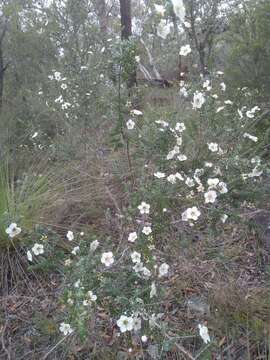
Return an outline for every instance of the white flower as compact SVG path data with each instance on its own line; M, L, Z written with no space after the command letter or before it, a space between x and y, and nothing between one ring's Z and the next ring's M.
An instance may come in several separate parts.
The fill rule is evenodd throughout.
M177 159L182 162L187 160L187 156L183 154L181 154L177 156Z
M71 259L67 259L66 261L65 259L64 265L66 266L70 266L72 262Z
M251 110L246 112L246 116L249 118L254 118L255 116L254 112Z
M189 22L185 21L182 23L184 24L186 28L191 28L191 24Z
M175 178L182 181L184 180L183 176L179 173L178 172L174 174Z
M65 336L70 334L74 331L71 327L70 324L62 322L60 325L59 329Z
M143 233L146 235L148 235L152 233L152 230L150 226L144 226L142 230L142 234Z
M257 142L258 140L259 139L255 136L251 135L248 133L244 133L243 136L245 138L247 138L253 141L253 142Z
M220 86L222 91L226 91L226 85L223 81L221 84L220 82Z
M166 158L168 160L174 159L173 158L176 154L175 150L171 150L168 154Z
M54 76L55 80L60 81L61 79L61 73L59 72L54 72Z
M72 231L68 231L66 235L66 238L70 241L74 240L74 235Z
M219 145L216 143L208 143L208 149L213 152L217 152L219 149Z
M114 256L112 252L106 252L102 254L101 259L101 263L102 263L107 267L111 266L114 262Z
M200 109L205 102L205 98L203 93L196 91L193 96L193 101L192 106L193 104L193 109Z
M189 208L182 213L182 220L185 221L194 220L194 221L198 220L198 219L201 214L201 213L196 206Z
M148 278L151 276L151 272L148 268L144 267L143 266L142 271L143 275Z
M234 103L230 100L226 100L223 102L227 105L231 105Z
M208 332L208 328L204 325L199 324L198 326L200 335L206 345L209 341L210 343L210 337Z
M76 248L75 246L71 252L73 255L77 255L77 253L78 253L80 249L79 246L76 246Z
M135 331L139 331L141 328L141 319L137 316L133 318L133 330Z
M133 263L140 263L141 261L141 254L135 251L132 253L131 254L131 259Z
M208 192L204 194L205 202L206 203L214 203L217 197L217 195L216 191L212 190L209 190Z
M175 175L174 174L170 174L167 178L167 181L171 183L171 184L175 184L177 179Z
M79 288L81 283L80 279L78 280L74 283L74 287L77 288Z
M223 182L220 182L217 186L218 191L222 194L224 194L228 192L227 184Z
M161 266L160 264L159 271L159 277L162 277L168 275L169 267L169 265L165 263L164 262Z
M260 108L257 106L253 107L253 109L252 107L251 112L255 113L256 111L260 111Z
M41 244L35 243L33 247L32 246L32 251L37 257L39 254L43 254L44 252L44 246Z
M217 99L218 99L218 95L217 94L213 94L212 96L211 94L212 98Z
M156 12L162 16L164 16L164 15L166 11L165 7L162 5L154 4L155 10Z
M99 245L99 241L97 240L93 240L95 241L91 242L90 247L90 251L94 252L97 248Z
M31 263L33 260L32 253L28 250L27 253L27 258Z
M247 174L247 177L251 178L256 177L258 177L262 175L263 173L263 171L258 169L257 165L252 171L251 173Z
M138 56L135 56L135 61L138 63L140 63L140 56L136 55Z
M175 130L181 132L183 132L186 128L184 123L176 123Z
M133 328L133 321L132 317L128 317L124 315L121 315L121 316L117 322L117 324L120 329L121 333L123 333L127 331L131 331Z
M172 0L173 5L174 9L174 11L176 15L180 20L181 21L183 21L185 17L185 7L183 1L184 0Z
M204 192L205 189L203 185L201 184L199 184L198 188L197 186L197 191L200 192Z
M144 201L138 206L138 210L139 209L141 214L143 215L144 214L149 214L150 210L150 205L146 203Z
M156 286L154 282L152 282L150 292L150 299L156 296L157 296L157 291Z
M192 178L188 177L187 178L185 182L188 187L193 187L195 184L194 180Z
M11 238L13 238L21 233L21 228L16 225L18 224L14 223L11 223L5 231L9 236Z
M134 116L134 115L138 116L142 116L143 114L140 110L134 109L130 111L130 114Z
M97 300L97 296L91 291L89 291L88 290L87 295L90 301L95 302Z
M202 88L207 88L210 84L210 79L209 81L208 79L204 81L202 86L204 87Z
M167 177L168 182L173 183L171 184L175 184L177 179L182 180L184 180L180 174L179 174L181 178L178 177L177 174L172 174Z
M135 122L131 119L129 119L126 124L127 128L130 130L132 130L134 128L135 124Z
M62 85L61 83L61 87L63 90L67 89L67 86L64 82Z
M164 178L166 176L165 173L161 172L157 171L159 172L154 173L154 175L155 177L161 179L159 178Z
M217 178L209 178L207 181L207 183L209 187L210 188L214 188L218 185L219 181L219 179Z
M134 243L136 241L137 237L137 233L135 232L131 232L128 237L128 241Z
M204 88L208 91L210 91L212 88L210 81L211 80L206 80L203 82L203 86L202 84L203 88Z
M145 343L149 340L148 339L146 335L144 335L141 337L141 341L144 343Z
M186 88L184 87L182 87L179 91L180 96L187 97L188 96L188 92Z
M192 52L190 51L192 51L190 46L188 43L187 45L181 46L179 53L179 55L184 56L186 56Z
M222 222L223 223L225 223L228 218L228 215L227 214L223 214L220 219Z

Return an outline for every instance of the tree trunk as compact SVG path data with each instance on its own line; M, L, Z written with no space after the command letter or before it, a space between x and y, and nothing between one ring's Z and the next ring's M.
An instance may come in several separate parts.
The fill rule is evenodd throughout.
M108 18L107 13L106 4L105 0L96 0L95 3L96 12L99 20L100 29L102 36L106 36L108 32Z
M6 65L4 65L3 51L3 40L5 36L6 33L7 25L5 21L4 27L1 34L0 39L0 111L1 113L3 103L3 99L4 83L4 75L5 71L7 68L8 64Z
M122 40L128 40L129 38L132 34L132 28L131 9L131 0L120 0L120 4L121 22L121 36Z
M4 66L3 57L2 44L0 44L0 113L2 108L3 102L3 97L4 81Z
M121 22L121 39L124 40L129 40L129 39L132 34L132 26L131 5L131 0L120 0L120 4ZM133 70L130 72L129 77L127 81L127 86L129 89L136 85L136 67L135 65ZM135 60L134 63L135 64Z

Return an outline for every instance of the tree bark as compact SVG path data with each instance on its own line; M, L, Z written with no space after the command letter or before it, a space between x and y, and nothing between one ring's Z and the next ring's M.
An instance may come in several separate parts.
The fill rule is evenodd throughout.
M121 39L124 40L129 40L129 39L132 34L132 25L131 4L131 0L120 0L120 4L121 22ZM127 81L127 87L130 89L136 85L136 66L134 66L134 69L130 72L129 77ZM135 65L135 60L134 63Z
M0 111L1 113L3 102L4 83L4 74L9 64L5 65L4 64L3 45L3 41L6 33L7 27L7 23L5 22L3 29L0 36Z
M96 0L95 3L96 12L99 20L100 29L102 36L106 36L108 32L108 18L107 14L106 1L104 0Z
M120 0L120 4L121 22L121 36L122 40L128 40L129 38L132 34L132 27L131 8L131 0Z

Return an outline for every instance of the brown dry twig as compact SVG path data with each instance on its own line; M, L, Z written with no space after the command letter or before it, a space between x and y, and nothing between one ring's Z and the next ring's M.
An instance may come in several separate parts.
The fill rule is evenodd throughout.
M7 326L7 320L4 325L2 327L0 331L1 333L1 339L2 347L7 356L7 359L10 360L11 360L11 356L10 352L7 348L5 344L5 333Z

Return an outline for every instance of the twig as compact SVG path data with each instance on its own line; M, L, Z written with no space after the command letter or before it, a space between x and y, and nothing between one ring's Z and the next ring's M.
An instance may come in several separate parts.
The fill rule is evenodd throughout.
M117 202L115 198L111 192L108 186L104 187L106 188L106 191L109 197L113 203L117 211L122 218L123 216L123 215L121 211L120 207Z
M196 360L196 358L194 358L192 354L181 345L180 344L174 343L174 344L178 349L180 351L185 355L186 355L187 358L191 360ZM167 339L172 340L173 338L165 332L162 328L157 322L152 319L151 320L155 325L156 326L162 331L164 335Z
M173 344L176 346L178 350L180 350L183 354L187 356L188 359L192 360L196 360L198 358L194 358L192 354L181 345L177 343ZM168 339L172 339L171 338L169 335L165 334L165 335Z
M63 342L67 337L71 335L72 334L69 334L67 335L58 342L50 351L46 354L45 355L42 359L43 360L47 359L48 355L49 355Z
M7 359L10 360L11 360L11 356L9 351L6 347L5 345L5 341L4 336L7 325L7 321L6 321L1 330L1 339L2 347L5 352L7 356Z

